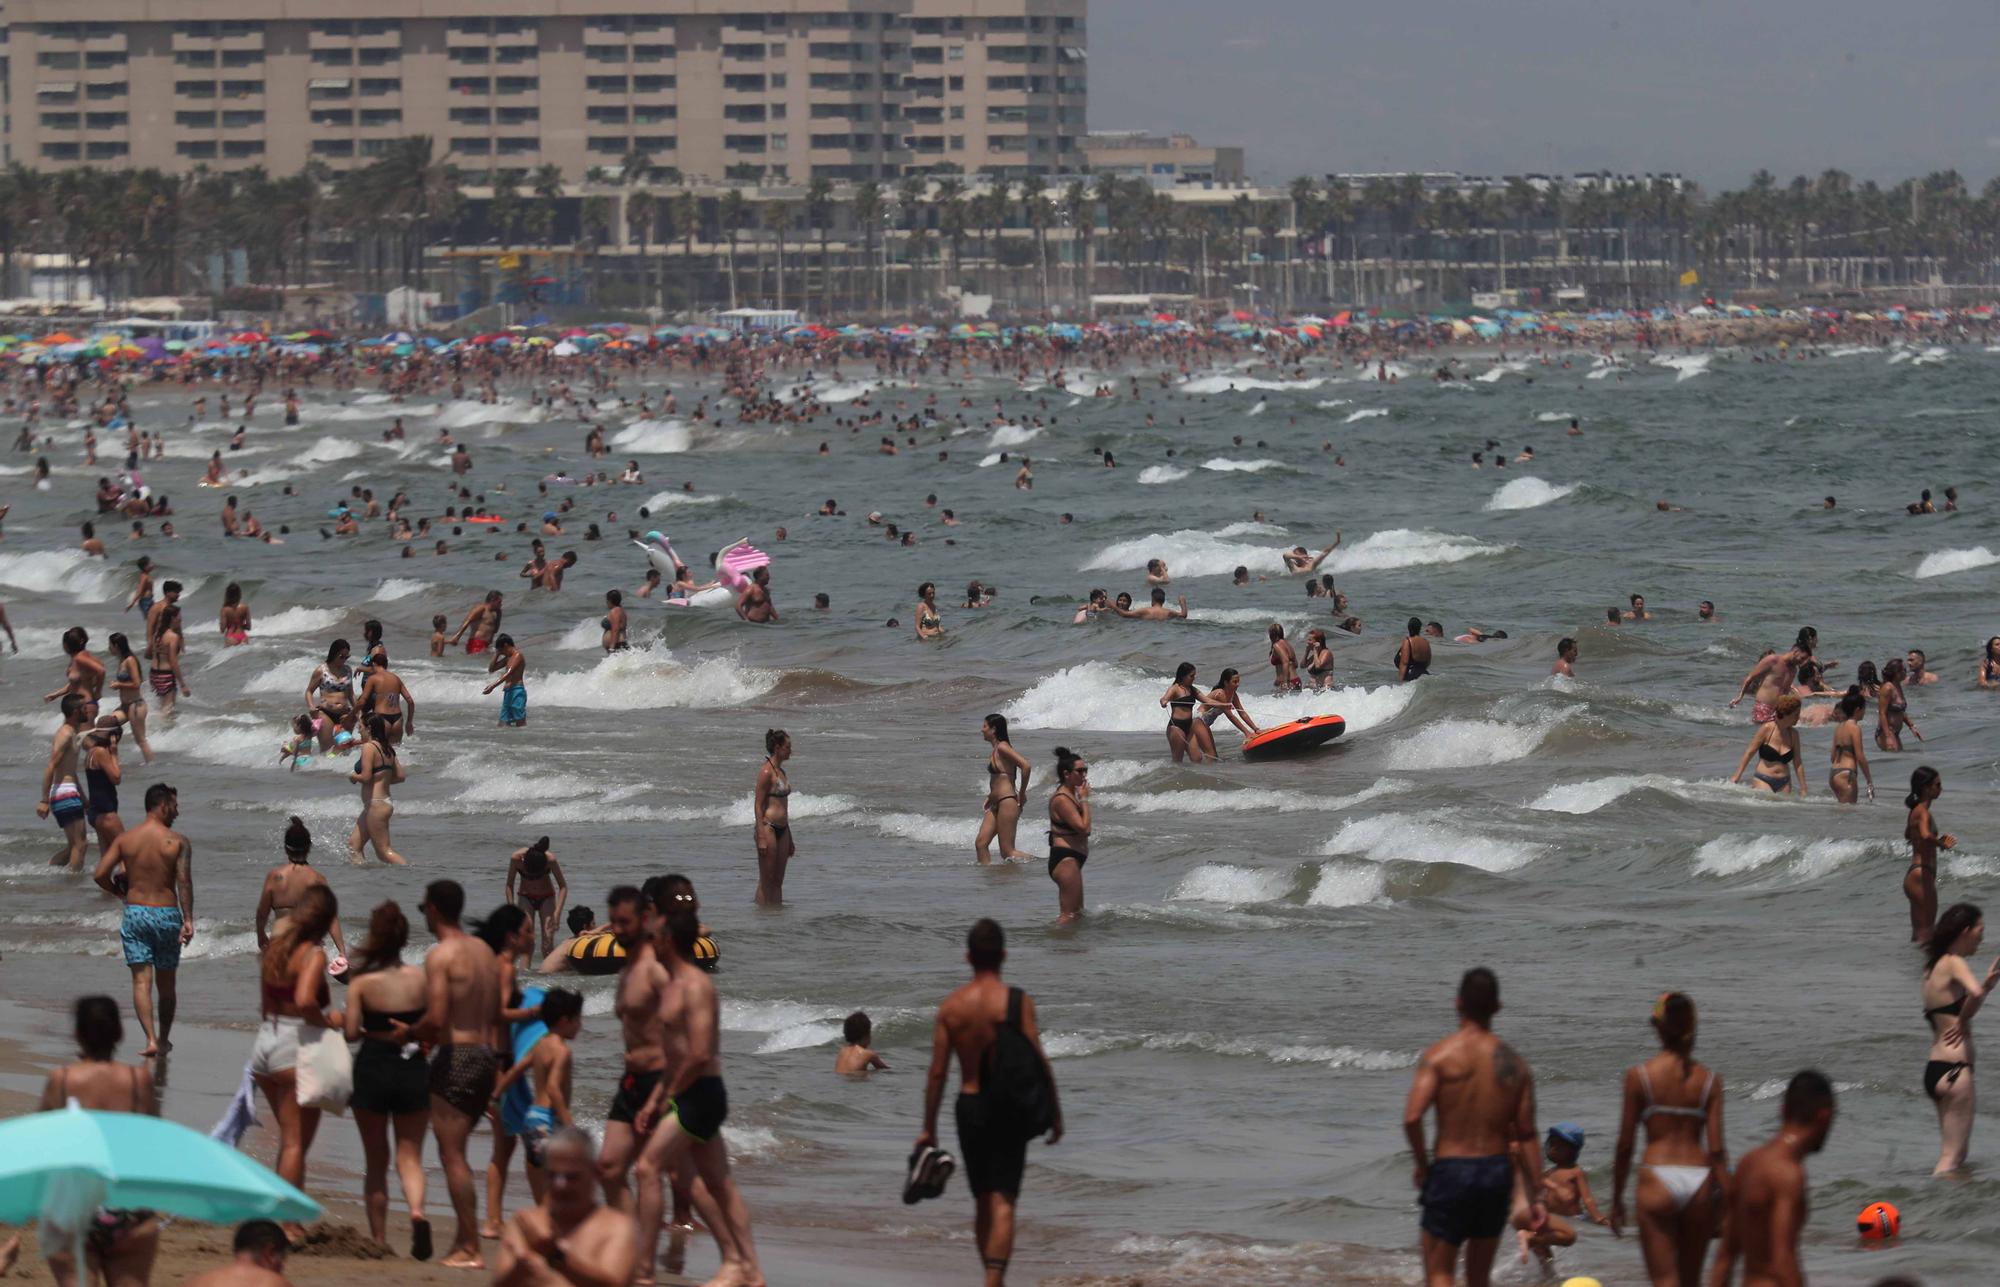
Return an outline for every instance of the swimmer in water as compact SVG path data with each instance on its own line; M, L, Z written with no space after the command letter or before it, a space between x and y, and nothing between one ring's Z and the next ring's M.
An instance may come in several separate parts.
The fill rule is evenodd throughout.
M1132 609L1124 605L1128 601L1126 596L1120 595L1120 604L1114 610L1118 616L1131 619L1159 621L1163 620L1186 619L1188 612L1185 595L1180 596L1177 609L1168 607L1165 602L1166 592L1156 586L1150 592L1150 602L1147 607Z
M783 904L783 884L789 859L796 853L789 817L788 798L792 790L783 766L792 754L792 742L785 730L769 729L764 737L768 755L759 770L754 789L754 839L759 871L755 902L759 907L777 907Z
M1986 641L1976 676L1976 683L1979 688L1988 690L2000 688L2000 636L1993 636Z
M982 736L991 748L987 765L989 786L975 843L977 861L982 864L990 863L990 846L997 837L1003 861L1030 861L1036 856L1017 849L1015 842L1019 820L1025 803L1031 770L1030 761L1010 744L1008 720L998 713L988 715L982 725Z
M1281 694L1297 692L1302 688L1296 651L1286 638L1282 624L1273 622L1266 632L1271 646L1267 657L1274 670L1274 689Z
M1200 750L1211 760L1220 760L1212 729L1218 718L1226 716L1244 737L1252 737L1262 731L1244 708L1240 694L1241 674L1236 668L1230 667L1221 671L1216 687L1200 699L1200 719L1193 731Z
M1799 796L1807 795L1800 743L1796 732L1802 702L1796 694L1785 693L1774 704L1774 718L1769 722L1758 724L1730 782L1739 784L1754 755L1760 763L1753 775L1753 789L1776 794L1789 793L1795 777Z
M284 927L291 913L307 889L328 884L323 874L310 865L309 857L313 841L309 830L301 818L293 815L281 841L286 862L269 870L264 879L254 917L259 952L267 947L272 937ZM347 956L347 947L337 919L329 930L340 956Z
M1310 554L1302 544L1280 552L1287 573L1293 575L1305 575L1316 572L1321 563L1341 544L1341 535L1337 530L1335 540L1316 555Z
M1406 623L1406 637L1399 646L1394 661L1400 683L1412 682L1427 674L1432 657L1430 643L1423 636L1424 624L1420 618L1412 616Z
M1334 660L1327 639L1326 631L1321 628L1312 628L1308 633L1303 663L1306 674L1312 678L1314 692L1324 692L1333 679Z
M603 631L602 646L607 653L629 648L627 615L622 606L623 592L614 588L605 593L606 615L599 623Z
M1178 763L1185 757L1200 763L1205 757L1200 746L1194 739L1193 712L1200 699L1195 683L1196 668L1192 662L1183 662L1177 668L1173 682L1160 700L1161 707L1169 709L1170 713L1167 736L1173 762Z
M1879 718L1875 738L1878 748L1885 752L1898 752L1903 749L1900 733L1904 727L1922 743L1922 734L1909 718L1903 685L1908 675L1903 659L1892 659L1884 665L1877 699Z
M914 614L916 635L919 640L932 640L942 638L944 634L936 603L936 587L934 582L926 581L917 588L919 601Z
M1552 675L1574 678L1574 664L1580 655L1580 650L1575 639L1570 636L1559 640L1556 660L1551 670Z
M1049 847L1048 870L1059 891L1059 924L1074 922L1082 913L1084 893L1082 870L1088 856L1092 826L1089 800L1088 767L1083 758L1064 747L1056 747L1058 788L1052 793L1049 806Z
M1843 804L1856 804L1859 797L1856 779L1857 771L1866 782L1870 801L1874 799L1873 777L1862 746L1859 721L1868 701L1855 686L1835 705L1839 719L1832 740L1829 786L1837 801Z
M1901 886L1909 904L1913 943L1922 943L1932 934L1936 920L1936 869L1939 849L1950 851L1956 847L1956 836L1940 831L1932 812L1932 806L1942 793L1942 779L1934 768L1922 765L1912 773L1911 788L1905 803L1909 810L1904 837L1911 847L1911 862Z
M237 646L247 643L252 624L250 608L243 600L240 584L231 581L225 589L223 602L219 612L218 625L226 646Z

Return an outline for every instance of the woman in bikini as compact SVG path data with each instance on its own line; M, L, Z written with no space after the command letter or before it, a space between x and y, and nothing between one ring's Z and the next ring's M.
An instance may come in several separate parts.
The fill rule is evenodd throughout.
M1942 793L1941 777L1933 767L1923 765L1913 772L1906 806L1909 811L1904 837L1911 847L1911 863L1903 882L1903 891L1909 903L1912 928L1911 942L1922 943L1931 935L1936 919L1936 870L1938 851L1955 849L1956 837L1940 831L1931 810L1932 804Z
M1267 632L1270 643L1269 660L1274 669L1274 689L1281 694L1296 692L1301 688L1297 655L1291 643L1286 639L1283 625L1273 622Z
M944 633L937 609L935 583L927 581L921 584L917 590L919 601L914 614L916 634L921 641L941 638Z
M1086 762L1066 747L1056 747L1058 788L1050 795L1048 873L1059 889L1059 924L1072 922L1082 913L1084 894L1082 870L1087 859L1092 826Z
M1995 959L1981 981L1967 959L1978 951L1983 939L1983 912L1973 904L1959 903L1943 912L1928 940L1920 993L1924 1017L1934 1032L1923 1076L1923 1088L1936 1107L1941 1135L1941 1153L1933 1175L1944 1175L1958 1170L1965 1163L1975 1118L1974 1053L1970 1023L2000 976L2000 956Z
M1729 1173L1722 1114L1723 1094L1717 1074L1692 1059L1696 1028L1695 1004L1684 993L1665 993L1655 1004L1651 1021L1663 1050L1625 1072L1623 1086L1623 1110L1614 1159L1610 1227L1617 1237L1627 1222L1624 1195L1630 1173L1638 1126L1643 1123L1648 1135L1634 1198L1642 1252L1653 1287L1699 1287L1706 1250L1716 1231Z
M80 1058L48 1074L38 1111L59 1111L72 1101L89 1110L159 1116L153 1079L144 1067L117 1062L114 1054L124 1035L119 1007L110 997L94 995L79 998L75 1003L73 1032ZM86 1282L101 1279L115 1287L148 1283L157 1252L160 1227L156 1214L147 1210L99 1210L85 1232ZM46 1252L49 1269L59 1287L69 1287L78 1280L70 1243Z
M1866 701L1856 685L1836 704L1839 720L1834 732L1831 753L1830 789L1839 803L1854 804L1858 802L1857 772L1866 781L1869 798L1874 799L1872 774L1863 749L1859 720L1866 707Z
M393 850L388 827L394 810L390 792L392 786L405 780L406 773L394 750L385 721L378 715L368 722L350 780L360 786L361 808L349 838L350 858L357 863L363 861L364 847L373 844L378 860L395 865L406 865L406 860Z
M276 1119L280 1142L274 1170L293 1186L304 1188L306 1159L319 1125L322 1109L300 1105L297 1098L297 1067L302 1044L320 1040L330 1030L338 1033L344 1026L344 1013L330 1005L323 940L338 917L337 901L330 889L322 886L305 890L283 930L265 948L260 957L260 1019L249 1065L254 1083L262 1091ZM285 1230L295 1245L303 1239L303 1228L292 1224Z
M250 608L242 600L242 591L239 584L232 582L225 588L223 602L219 612L219 628L226 646L239 646L248 643L251 626Z
M1739 784L1754 755L1759 764L1754 772L1752 789L1775 794L1788 793L1796 776L1798 795L1806 796L1805 778L1797 728L1802 703L1795 693L1784 693L1773 704L1775 715L1771 721L1757 725L1735 772L1729 781Z
M1977 686L1982 689L1993 689L2000 688L2000 636L1994 636L1986 641L1976 677Z
M755 819L754 836L759 872L755 901L758 906L774 907L782 905L784 880L789 860L796 852L790 829L788 799L792 789L782 766L792 755L792 741L783 730L769 729L765 738L767 757L760 768L755 784L753 806Z
M1908 676L1906 664L1902 659L1893 659L1884 664L1878 697L1879 719L1875 739L1879 749L1886 752L1900 752L1903 748L1900 736L1901 729L1906 728L1922 743L1924 737L1907 715L1907 705L1903 686Z
M1332 679L1334 663L1324 628L1315 628L1309 631L1303 663L1306 673L1313 679L1313 692L1323 692Z
M106 676L105 666L87 651L88 634L81 626L67 628L62 637L62 646L69 659L65 673L65 685L43 697L45 702L57 701L72 692L82 693L94 701L99 700Z
M1862 694L1872 702L1878 699L1881 681L1875 663L1864 660L1856 665L1855 685L1860 688Z
M1200 720L1194 727L1195 740L1201 753L1211 760L1219 760L1219 755L1212 729L1216 721L1225 715L1246 739L1261 731L1242 704L1240 693L1241 674L1236 668L1230 667L1220 673L1217 686L1200 699Z
M1169 709L1170 713L1167 735L1173 762L1178 763L1185 757L1199 763L1206 757L1195 739L1193 712L1200 699L1195 683L1196 669L1192 662L1183 662L1177 668L1173 682L1160 700L1161 707Z
M383 639L383 625L378 619L368 619L363 626L363 659L356 667L357 676L364 682L378 666L387 666L387 654Z
M541 955L545 956L552 950L557 925L567 898L567 882L560 864L550 852L550 837L544 836L511 855L506 883L507 903L522 907L539 927Z
M411 1213L413 1259L428 1260L433 1249L429 1223L425 1216L426 1179L422 1156L430 1118L427 1059L421 1045L395 1040L390 1026L397 1021L413 1026L422 1020L427 1006L427 983L423 967L402 961L409 934L408 920L396 902L386 901L373 909L367 936L355 961L348 990L345 1036L361 1043L354 1059L354 1090L350 1103L364 1151L364 1199L371 1235L377 1243L387 1243L389 1139L393 1125L395 1164L404 1199Z
M170 718L178 695L192 696L181 672L181 659L184 637L181 627L181 609L172 603L161 606L156 631L149 649L149 684L160 705L161 719Z
M152 763L153 756L145 732L146 702L144 696L144 677L140 661L133 653L127 638L123 633L113 633L107 639L114 666L107 681L117 697L145 763Z
M975 845L977 860L981 865L990 862L990 845L997 837L1003 861L1029 860L1035 857L1018 849L1014 843L1031 773L1031 763L1010 743L1008 721L998 713L988 715L982 725L982 736L991 748L988 762L989 788Z
M346 639L335 639L330 645L324 662L315 666L305 689L305 704L308 714L322 718L317 727L322 751L333 748L340 733L354 734L357 715L355 700L355 675L348 663L351 651Z
M324 875L309 864L309 857L313 842L309 829L300 817L292 815L283 837L284 863L267 871L255 913L255 928L259 950L267 947L272 937L281 932L305 892L310 888L328 886ZM347 957L347 949L340 924L336 919L329 931L340 957Z

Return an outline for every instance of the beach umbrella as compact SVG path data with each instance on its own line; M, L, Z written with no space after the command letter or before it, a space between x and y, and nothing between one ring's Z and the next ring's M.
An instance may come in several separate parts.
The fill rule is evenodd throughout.
M319 1204L244 1154L177 1123L145 1115L85 1110L72 1103L68 1108L16 1117L0 1123L0 1221L17 1225L41 1219L80 1236L98 1208L147 1209L208 1223L229 1224L256 1218L301 1222L320 1217Z
M260 344L266 342L267 337L262 333L252 330L247 330L230 337L236 343L250 345Z

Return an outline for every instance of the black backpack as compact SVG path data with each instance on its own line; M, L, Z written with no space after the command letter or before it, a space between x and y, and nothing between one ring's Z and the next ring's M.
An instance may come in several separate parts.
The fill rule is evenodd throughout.
M998 1132L1026 1141L1047 1134L1055 1122L1055 1095L1046 1066L1038 1049L1020 1026L1024 992L1015 986L1009 989L1007 1014L1004 1023L996 1027L993 1040L984 1057L981 1070L981 1092L990 1125Z

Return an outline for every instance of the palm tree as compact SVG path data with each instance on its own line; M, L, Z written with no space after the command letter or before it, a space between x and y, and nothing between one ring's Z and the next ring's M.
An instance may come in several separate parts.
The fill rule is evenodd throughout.
M1031 173L1020 180L1020 197L1025 211L1025 221L1033 233L1036 252L1036 264L1040 310L1045 314L1049 307L1048 270L1046 236L1051 220L1051 213L1045 181L1039 174Z
M671 223L680 229L683 240L683 265L688 277L686 299L691 302L698 296L693 253L694 238L700 229L701 201L692 189L685 187L670 200Z
M870 179L857 187L851 201L854 221L862 231L865 249L863 267L868 283L867 296L871 313L879 313L882 305L872 267L875 258L877 225L882 216L884 199L881 185ZM850 280L849 295L851 301L854 294Z
M1083 293L1086 298L1094 292L1094 257L1092 246L1094 231L1096 203L1089 185L1079 178L1071 182L1065 190L1061 202L1062 212L1068 223L1071 239L1070 256L1073 267L1080 263L1083 269ZM1083 253L1080 260L1078 254L1079 247Z
M830 229L835 213L831 182L823 177L814 177L809 183L804 203L808 226L816 233L819 244L820 310L822 317L829 317L832 313L831 301L832 279L829 243Z
M967 214L964 181L956 176L947 176L938 181L934 202L938 210L940 235L949 250L950 273L954 284L960 284L962 245L967 227ZM944 293L945 283L941 258L940 269L939 295Z
M504 254L513 243L515 231L522 214L521 202L517 186L511 175L501 171L491 179L491 193L488 209L488 222L498 240L499 248Z
M731 188L724 196L719 204L718 217L727 245L727 271L730 309L738 308L738 301L735 258L738 234L746 224L749 216L748 205L740 189Z
M914 312L918 275L922 263L927 232L925 202L930 190L930 180L924 176L906 175L899 186L898 199L906 234L906 310Z
M776 307L783 310L785 301L785 236L791 216L789 202L779 198L771 198L764 203L761 213L762 226L774 235L776 244Z
M660 204L652 191L642 188L626 196L624 213L628 237L637 241L640 260L640 272L642 304L656 303L651 281L653 265L649 253L650 242L660 210Z
M1320 202L1317 187L1308 176L1294 177L1289 187L1292 226L1294 230L1294 237L1287 256L1287 269L1285 279L1285 295L1288 310L1296 308L1296 296L1295 265L1299 258L1305 236L1309 230L1316 233L1320 228Z

